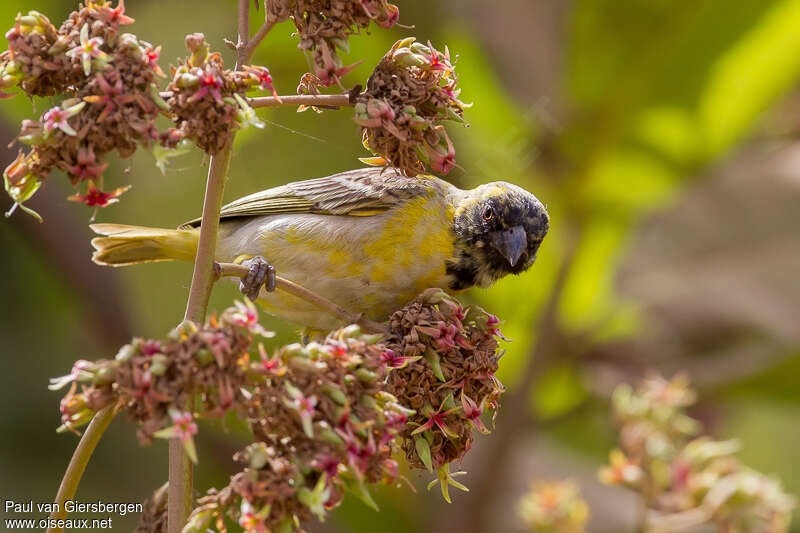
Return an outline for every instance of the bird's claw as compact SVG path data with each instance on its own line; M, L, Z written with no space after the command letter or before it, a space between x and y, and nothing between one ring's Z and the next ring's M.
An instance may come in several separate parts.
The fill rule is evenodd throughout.
M271 292L275 290L276 286L276 272L275 268L261 256L256 256L242 263L249 267L248 273L241 280L239 286L240 292L254 302L257 298L262 286L265 286L266 292Z

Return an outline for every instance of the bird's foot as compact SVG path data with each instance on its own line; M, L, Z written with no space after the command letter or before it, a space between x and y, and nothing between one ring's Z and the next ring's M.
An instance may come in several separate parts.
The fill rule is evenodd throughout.
M241 279L239 286L240 292L252 301L256 300L263 285L268 293L275 290L276 286L276 268L260 256L255 256L241 263L249 268L247 275Z

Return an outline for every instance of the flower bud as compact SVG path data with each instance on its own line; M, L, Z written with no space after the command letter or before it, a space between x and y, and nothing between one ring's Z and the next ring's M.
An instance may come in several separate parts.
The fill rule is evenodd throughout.
M92 383L97 386L102 386L107 385L113 383L116 377L116 369L111 366L102 366L96 373Z
M210 350L206 349L200 349L194 354L199 363L203 367L210 365L215 360L214 356Z
M151 364L149 368L152 375L159 376L163 376L165 373L170 363L169 358L165 355L161 353L156 354L152 355Z
M361 333L361 327L356 324L351 324L341 329L339 332L342 338L353 338L358 337Z

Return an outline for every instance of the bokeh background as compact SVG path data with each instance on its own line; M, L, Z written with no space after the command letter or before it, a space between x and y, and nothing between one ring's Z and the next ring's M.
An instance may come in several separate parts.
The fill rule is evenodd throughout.
M415 26L353 37L348 61L366 60L345 82L361 84L393 41L410 34L456 53L463 100L476 104L467 113L470 128L451 127L460 166L448 178L465 187L500 178L528 188L548 205L553 226L532 271L467 296L508 321L503 331L511 339L498 376L509 388L493 435L479 438L464 464L471 493L457 493L451 506L425 490L426 476L409 475L418 491L385 487L378 492L381 514L350 501L312 531L336 533L429 532L485 533L521 531L514 505L533 480L570 478L580 485L592 509L591 532L630 531L638 510L634 495L598 484L595 473L616 441L607 410L612 387L654 369L667 375L685 370L701 393L693 412L717 438L740 437L745 463L781 478L789 491L800 495L800 93L800 3L795 0L402 0L401 23ZM59 394L46 390L48 378L66 373L75 359L109 357L131 335L162 336L182 318L192 265L161 263L111 271L91 264L87 208L64 200L71 191L62 176L53 176L30 204L46 218L41 225L20 213L0 222L0 492L2 499L51 501L77 439L71 434L57 435ZM299 114L282 108L261 111L267 129L239 134L225 198L229 199L295 179L317 177L356 167L363 150L349 110ZM112 163L111 182L134 184L119 204L100 212L97 220L171 227L200 214L206 165L198 152L179 158L163 176L146 152L129 159ZM166 442L140 448L132 425L121 416L104 437L79 489L80 500L141 501L167 477ZM230 60L222 38L235 36L235 3L231 0L164 1L128 0L138 36L163 46L162 67L184 54L183 35L200 30ZM237 421L201 425L196 487L222 486L233 471L231 455L247 438ZM270 67L280 94L292 93L307 65L286 23L275 27L254 60ZM16 12L36 8L58 23L76 4L65 0L2 0L0 26L10 27ZM18 97L0 103L0 147L12 140L21 119L50 105ZM215 288L211 308L222 309L237 295L234 284L221 284ZM296 339L296 329L266 318L282 342ZM136 516L114 521L117 531L132 530Z

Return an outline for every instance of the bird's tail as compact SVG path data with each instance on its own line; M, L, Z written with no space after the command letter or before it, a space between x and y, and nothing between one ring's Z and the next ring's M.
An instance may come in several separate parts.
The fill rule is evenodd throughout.
M181 260L192 261L195 256L200 232L196 229L176 230L144 227L116 224L92 224L91 229L101 236L93 239L91 243L95 249L92 259L96 264L111 266L121 266L139 263L172 260Z

